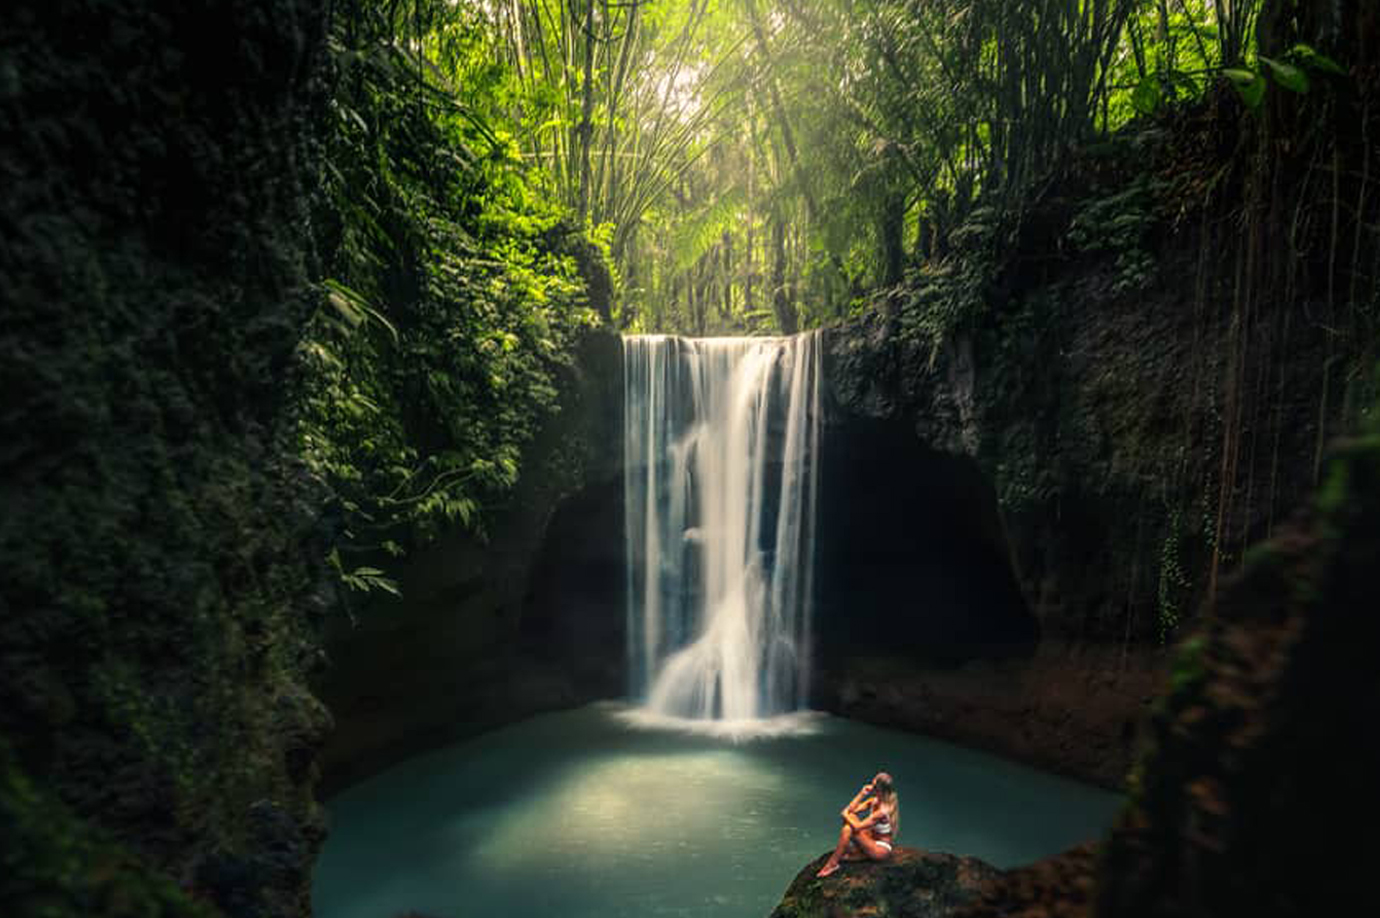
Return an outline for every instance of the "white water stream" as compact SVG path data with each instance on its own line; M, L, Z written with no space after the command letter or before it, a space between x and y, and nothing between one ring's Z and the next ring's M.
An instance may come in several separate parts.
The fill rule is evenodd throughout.
M803 708L809 679L810 606L820 421L820 350L817 332L788 338L689 339L663 336L624 337L624 437L629 658L633 694L654 714L737 723Z

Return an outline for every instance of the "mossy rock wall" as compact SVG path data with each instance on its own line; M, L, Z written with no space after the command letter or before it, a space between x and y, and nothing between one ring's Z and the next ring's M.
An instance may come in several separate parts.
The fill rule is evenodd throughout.
M1375 396L1374 360L1380 333L1380 285L1367 267L1380 245L1365 223L1345 224L1347 263L1340 269L1317 189L1305 181L1309 162L1325 159L1360 169L1372 152L1356 129L1376 98L1374 72L1357 69L1354 78L1293 103L1271 122L1244 112L1230 91L1211 95L1198 107L1132 126L1102 146L1081 149L1015 212L988 218L983 244L954 254L957 263L983 277L961 315L945 318L944 286L928 275L883 296L874 312L826 331L830 416L833 427L881 420L908 424L926 448L974 460L996 495L1014 573L1045 634L1075 640L1156 645L1169 644L1221 579L1240 569L1248 545L1270 534L1317 484L1323 443L1351 428ZM1292 233L1276 218L1285 211L1297 218ZM1361 198L1373 218L1375 196Z
M293 463L287 412L298 330L313 307L307 288L312 256L306 240L325 5L313 0L88 1L10 4L0 45L0 289L5 297L0 335L0 570L0 766L0 894L6 914L62 916L157 914L306 915L309 872L324 826L312 792L315 750L330 718L303 685L317 654L314 623L332 599L316 560L324 556L317 486Z
M1369 898L1368 874L1380 851L1370 827L1380 807L1375 781L1380 771L1380 743L1373 728L1380 718L1380 684L1372 658L1380 636L1380 584L1374 568L1380 553L1380 423L1367 434L1338 444L1325 484L1312 508L1252 551L1243 572L1229 583L1198 629L1179 645L1169 684L1151 719L1148 749L1132 780L1131 800L1106 849L1098 882L1098 914L1128 918L1190 914L1283 916L1336 913L1354 909Z

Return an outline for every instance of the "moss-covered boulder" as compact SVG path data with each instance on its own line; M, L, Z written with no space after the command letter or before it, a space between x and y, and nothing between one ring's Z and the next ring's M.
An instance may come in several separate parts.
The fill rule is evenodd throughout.
M825 878L817 878L815 874L828 857L823 855L802 869L785 893L782 901L772 913L770 918L939 918L953 914L956 908L975 900L984 886L999 876L997 869L976 858L898 847L887 862L845 862L838 871Z
M1095 874L1100 849L1096 844L1088 843L1035 863L1003 872L997 879L985 885L976 899L960 908L953 918L1085 918L1092 912Z

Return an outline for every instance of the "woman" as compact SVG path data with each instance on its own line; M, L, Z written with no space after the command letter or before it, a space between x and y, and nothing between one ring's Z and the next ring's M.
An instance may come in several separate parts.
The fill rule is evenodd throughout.
M824 878L839 869L841 860L859 860L865 857L878 861L886 860L891 854L895 837L899 830L899 801L892 778L887 772L881 772L868 782L841 812L844 822L836 848L815 876Z

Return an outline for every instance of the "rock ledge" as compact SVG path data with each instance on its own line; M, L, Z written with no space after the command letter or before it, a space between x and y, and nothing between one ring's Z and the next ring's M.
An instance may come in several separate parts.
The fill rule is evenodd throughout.
M979 859L898 846L889 862L847 862L839 871L824 879L816 879L815 874L828 855L822 855L799 872L770 918L938 918L951 915L960 907L976 900L984 886L1000 876L1000 871Z

